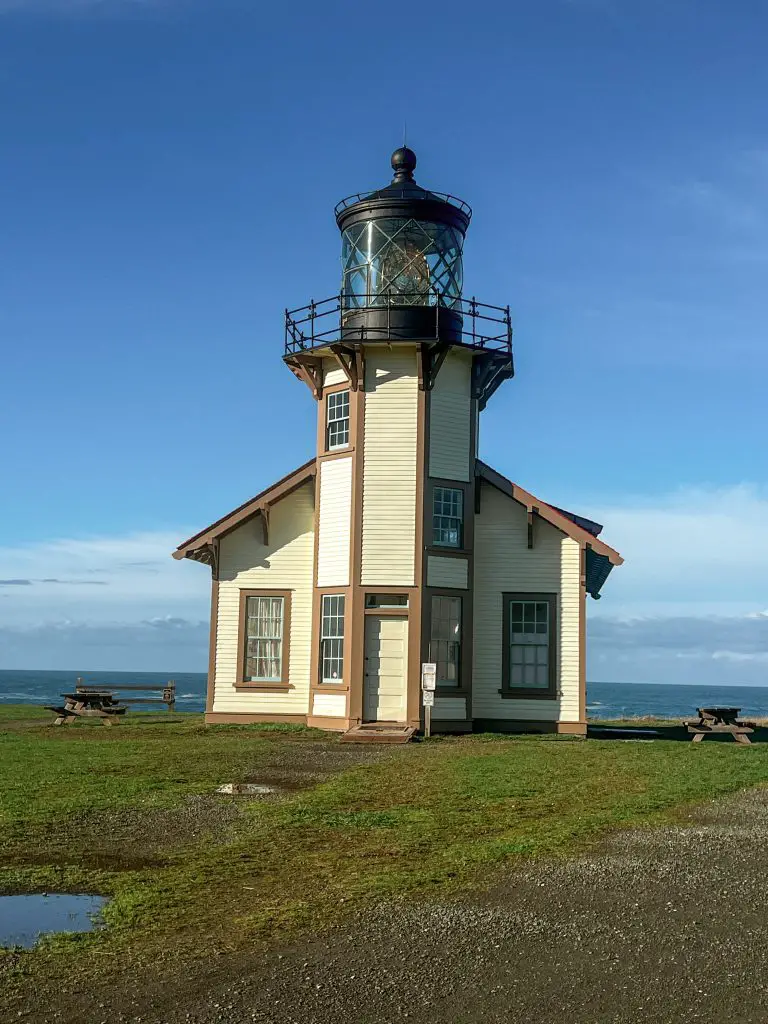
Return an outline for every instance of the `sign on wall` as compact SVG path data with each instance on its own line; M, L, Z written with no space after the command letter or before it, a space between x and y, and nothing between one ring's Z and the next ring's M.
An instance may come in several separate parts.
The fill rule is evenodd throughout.
M434 663L423 663L421 681L423 691L434 691L436 688L436 675L437 665Z

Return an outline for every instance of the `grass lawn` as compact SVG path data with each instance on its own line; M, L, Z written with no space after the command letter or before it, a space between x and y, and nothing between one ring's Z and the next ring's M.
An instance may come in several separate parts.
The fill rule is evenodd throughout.
M319 732L298 727L203 727L202 715L132 715L115 729L89 724L52 729L50 712L0 705L0 894L33 891L86 891L112 895L106 914L108 929L90 935L49 939L31 953L0 952L0 986L18 994L55 975L67 959L87 953L86 964L111 955L110 986L141 963L161 973L164 965L280 941L298 930L317 930L353 906L403 893L419 898L482 882L495 867L519 857L566 854L599 839L606 829L654 821L684 805L768 781L768 742L749 747L709 740L702 744L662 739L647 743L531 737L477 736L442 738L398 748L350 748ZM284 780L290 791L278 799L246 800L213 795L217 784L251 779Z

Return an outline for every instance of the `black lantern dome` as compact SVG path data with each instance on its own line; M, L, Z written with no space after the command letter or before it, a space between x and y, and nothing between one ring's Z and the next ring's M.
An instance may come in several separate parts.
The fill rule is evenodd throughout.
M426 389L432 386L431 367L454 345L471 352L477 384L475 389L480 409L502 381L513 374L510 306L493 306L462 296L464 240L472 214L469 205L453 196L425 189L415 182L416 154L405 146L392 153L393 180L386 187L343 199L334 210L342 238L342 286L339 294L285 312L284 360L296 375L311 381L316 394L322 390L322 361L328 357L343 361L347 375L359 387L361 351L368 345L402 343L419 346Z
M421 188L413 176L417 160L412 150L402 146L390 158L394 174L391 184L372 192L351 196L339 203L335 210L337 223L342 233L342 314L345 333L387 334L394 339L412 339L432 336L436 331L446 340L460 336L462 327L461 308L463 275L462 254L464 239L471 217L471 208L458 198Z

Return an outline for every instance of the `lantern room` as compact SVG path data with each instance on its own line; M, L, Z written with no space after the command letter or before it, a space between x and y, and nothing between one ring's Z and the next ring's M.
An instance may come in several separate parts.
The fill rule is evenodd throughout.
M472 213L468 205L455 197L426 190L415 182L416 155L404 146L394 152L391 161L394 174L391 184L379 190L347 197L334 210L342 236L342 322L347 336L363 330L371 340L378 336L405 340L438 334L458 340L462 328L461 307L463 277L462 254L464 239Z
M448 347L472 349L473 385L481 410L498 386L513 373L510 307L491 306L463 296L463 246L473 211L460 198L421 187L415 180L416 156L412 150L402 146L391 155L392 181L380 189L349 196L336 205L334 213L341 236L341 287L338 295L285 312L285 361L295 374L309 384L317 398L322 387L320 371L323 358L331 357L348 364L350 380L362 357L362 349L371 344L417 344L422 359L425 389L430 389L435 372Z

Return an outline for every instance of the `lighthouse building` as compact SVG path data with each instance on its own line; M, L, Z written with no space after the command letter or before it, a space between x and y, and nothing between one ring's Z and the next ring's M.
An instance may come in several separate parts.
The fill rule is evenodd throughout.
M331 299L287 312L284 361L317 406L316 452L309 461L180 545L173 555L210 565L212 577L207 723L294 722L343 732L408 735L423 722L421 682L423 663L437 666L432 728L440 731L502 730L586 734L586 597L596 598L620 555L600 539L601 525L539 499L479 459L479 416L500 386L514 375L510 308L488 305L462 294L462 250L472 211L461 199L421 188L414 179L416 156L403 147L392 154L393 182L384 188L341 201L335 211L342 242L342 291Z

